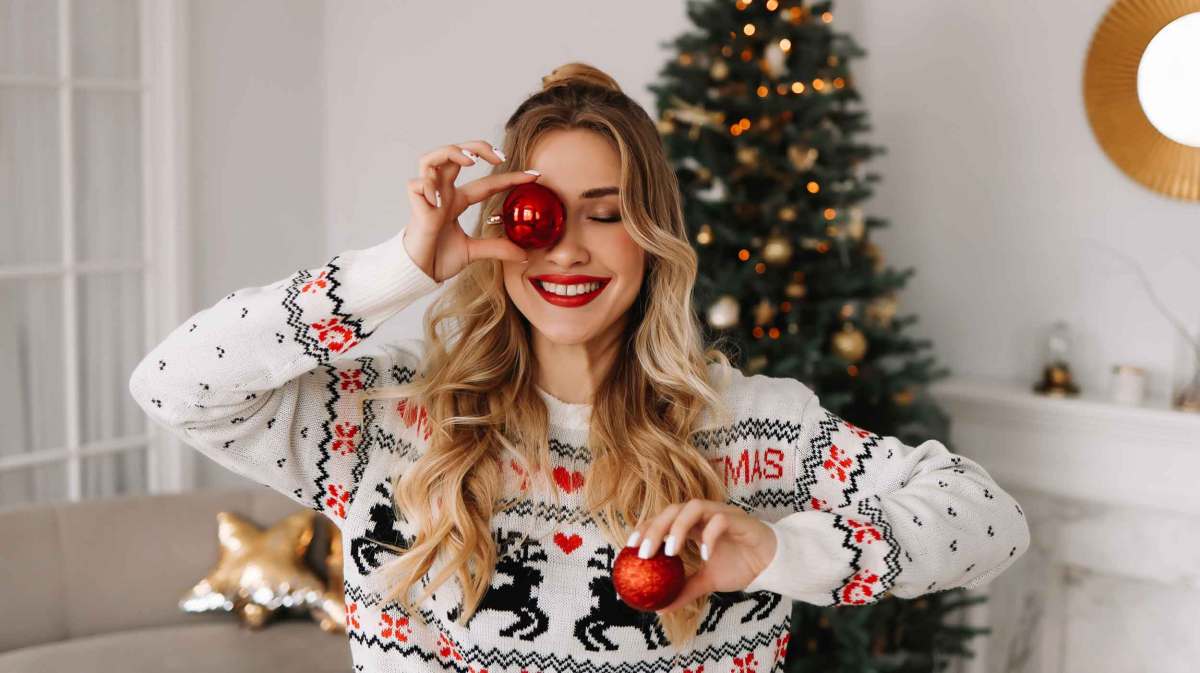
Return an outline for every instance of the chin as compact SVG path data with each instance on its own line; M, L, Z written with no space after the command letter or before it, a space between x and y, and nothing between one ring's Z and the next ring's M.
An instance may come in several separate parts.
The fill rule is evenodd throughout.
M595 330L578 329L578 325L554 324L544 326L535 323L531 326L549 341L557 345L570 345L585 344L595 336Z

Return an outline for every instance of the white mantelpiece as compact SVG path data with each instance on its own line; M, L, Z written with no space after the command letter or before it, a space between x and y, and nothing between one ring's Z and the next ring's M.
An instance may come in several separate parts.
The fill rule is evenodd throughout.
M1169 673L1200 670L1200 414L1171 410L1161 403L1137 407L1119 405L1095 396L1056 398L1034 394L1029 384L979 379L949 379L931 386L932 395L952 419L949 449L980 462L996 481L1020 502L1031 526L1031 549L1006 573L978 592L990 599L969 615L970 622L993 630L971 643L978 657L961 668L970 673L1019 671L1041 673L1154 671Z

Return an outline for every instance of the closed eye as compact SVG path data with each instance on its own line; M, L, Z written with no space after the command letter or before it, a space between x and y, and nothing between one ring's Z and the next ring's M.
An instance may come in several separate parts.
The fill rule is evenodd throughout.
M596 221L608 223L617 222L621 221L620 216L612 216L614 217L606 218L593 217L589 218Z

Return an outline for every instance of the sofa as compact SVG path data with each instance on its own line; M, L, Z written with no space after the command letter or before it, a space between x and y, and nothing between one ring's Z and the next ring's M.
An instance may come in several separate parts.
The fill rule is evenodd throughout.
M217 512L231 510L265 528L302 506L262 485L232 490L197 491L184 494L127 496L87 502L21 506L0 511L0 673L114 672L137 673L276 671L348 673L352 668L348 638L343 633L324 633L313 619L297 614L278 617L257 631L241 626L234 613L186 613L178 607L179 598L208 572L218 560ZM308 561L315 574L324 578L323 555L327 550L332 524L318 514Z

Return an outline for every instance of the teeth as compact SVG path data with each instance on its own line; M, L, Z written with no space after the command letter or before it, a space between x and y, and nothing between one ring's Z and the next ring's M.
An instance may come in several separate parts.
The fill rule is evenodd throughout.
M539 281L544 289L554 294L562 296L574 296L591 292L599 288L601 283L595 282L580 284L565 285L547 282L543 281Z

